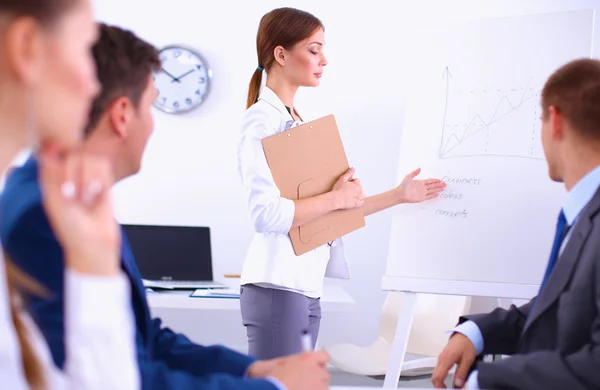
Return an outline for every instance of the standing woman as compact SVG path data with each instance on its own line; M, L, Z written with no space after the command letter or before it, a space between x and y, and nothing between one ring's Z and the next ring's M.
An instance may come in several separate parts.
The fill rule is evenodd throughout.
M45 289L0 257L0 387L13 390L31 389L66 390L114 389L131 390L139 389L140 385L134 341L135 337L133 318L129 304L129 284L120 270L120 232L114 219L109 195L112 179L108 164L91 156L79 154L76 150L88 117L91 103L99 89L91 49L98 35L90 0L0 0L0 172L4 172L20 150L34 146L39 160L43 202L51 224L64 248L66 268L65 324L67 360L64 371L60 371L54 366L45 340L28 315L20 294L23 290L44 295Z
M342 176L328 193L305 199L291 200L282 197L271 175L261 143L263 138L286 130L303 120L294 106L294 97L299 87L317 87L327 62L323 50L325 43L323 26L319 19L309 13L291 8L280 8L270 12L261 19L257 36L258 65L250 82L246 112L243 122L239 144L239 167L251 218L254 224L255 234L244 263L241 278L241 307L243 323L246 328L250 354L262 360L298 353L301 349L301 334L306 330L311 334L314 348L318 334L321 315L320 302L324 276L348 279L350 274L341 238L299 256L295 255L288 233L302 225L335 210L362 207L366 216L401 203L420 202L437 197L445 185L438 179L414 180L420 169L406 176L399 186L387 192L365 198L359 180L353 177L354 172L352 168ZM266 86L260 91L263 71L267 74Z

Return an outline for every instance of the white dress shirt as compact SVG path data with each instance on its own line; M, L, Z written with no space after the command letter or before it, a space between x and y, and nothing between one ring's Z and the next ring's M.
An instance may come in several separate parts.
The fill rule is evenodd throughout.
M571 189L563 206L563 211L565 215L567 226L572 226L577 222L579 215L591 200L600 186L600 165L587 174ZM482 334L477 325L472 321L468 321L456 327L453 331L461 333L468 337L475 347L477 355L481 354L484 348L484 342ZM469 376L466 387L470 390L479 390L478 375L478 371L474 370ZM561 244L559 253L561 254L571 235L572 227L568 232Z
M350 274L342 239L335 240L331 246L325 245L296 257L289 235L295 213L295 204L293 200L283 198L274 181L266 159L262 145L262 139L289 129L300 124L293 119L284 104L272 90L265 86L261 92L258 102L249 108L244 117L238 147L238 162L241 179L251 219L254 225L255 233L245 259L241 275L241 284L252 284L298 292L312 298L321 297L324 277L348 279Z
M48 390L137 390L141 388L135 345L135 331L132 310L130 306L130 285L125 275L121 274L115 277L96 277L67 270L65 274L65 341L66 359L63 372L54 365L50 352L43 336L30 317L25 313L20 313L27 330L29 340L43 369L43 374ZM23 371L20 350L9 307L4 260L0 257L0 382L3 388L14 390L22 390L29 389Z

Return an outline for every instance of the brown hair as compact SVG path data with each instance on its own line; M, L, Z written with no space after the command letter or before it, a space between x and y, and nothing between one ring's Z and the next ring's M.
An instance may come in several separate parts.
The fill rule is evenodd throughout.
M21 297L19 292L27 292L39 295L44 295L45 290L6 259L5 265L0 265L6 267L6 276L8 287L8 298L10 306L12 319L18 339L24 373L29 386L34 389L44 388L45 382L41 364L31 344L24 324L20 316L17 300ZM0 0L0 14L17 19L23 17L32 18L45 27L54 25L58 20L81 0Z
M97 69L97 73L101 86L101 92L93 102L88 123L84 133L88 135L97 124L98 120L112 103L118 98L124 96L130 99L136 109L147 86L151 74L160 70L161 66L158 51L154 46L141 39L132 32L115 26L100 23L99 28L99 39L92 49Z
M585 58L572 61L562 66L549 77L542 91L542 103L543 115L547 118L549 106L552 106L563 115L566 121L582 136L595 141L600 141L600 61L592 59Z
M0 14L10 15L16 18L21 17L31 17L40 23L46 25L52 24L81 0L0 0Z
M38 359L28 338L28 333L20 315L20 307L21 293L25 292L37 296L43 297L48 296L47 290L33 280L26 274L13 264L5 254L5 264L9 296L8 296L12 319L20 346L25 376L29 385L33 389L40 389L44 388L45 382L42 368Z
M248 108L258 101L260 87L262 80L262 72L261 68L268 72L275 60L274 55L274 51L276 47L281 46L286 49L290 49L295 45L303 40L307 39L318 29L324 27L321 21L310 13L289 7L285 7L272 10L261 18L257 34L256 42L257 48L258 66L254 72L250 81L246 108Z

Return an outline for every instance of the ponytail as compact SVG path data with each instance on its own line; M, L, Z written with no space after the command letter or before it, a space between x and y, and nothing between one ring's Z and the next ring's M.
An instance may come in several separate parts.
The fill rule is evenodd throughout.
M247 109L258 101L262 79L262 75L263 71L261 67L257 67L252 76L249 86L246 109Z
M287 7L275 9L262 16L259 26L256 38L256 58L258 66L253 73L249 86L246 110L258 101L263 74L263 71L271 71L273 66L277 66L275 60L275 50L279 45L288 51L297 44L309 38L320 29L324 29L323 25L320 20L310 13L293 8Z

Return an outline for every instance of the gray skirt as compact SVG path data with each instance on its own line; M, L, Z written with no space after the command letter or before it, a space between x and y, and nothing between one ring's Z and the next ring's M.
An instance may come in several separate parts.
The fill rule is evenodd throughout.
M301 336L306 329L311 334L314 348L317 340L321 316L320 298L310 298L299 293L271 288L261 287L251 284L241 285L240 298L242 321L246 329L248 341L248 354L258 359L270 359L298 353L302 350Z

